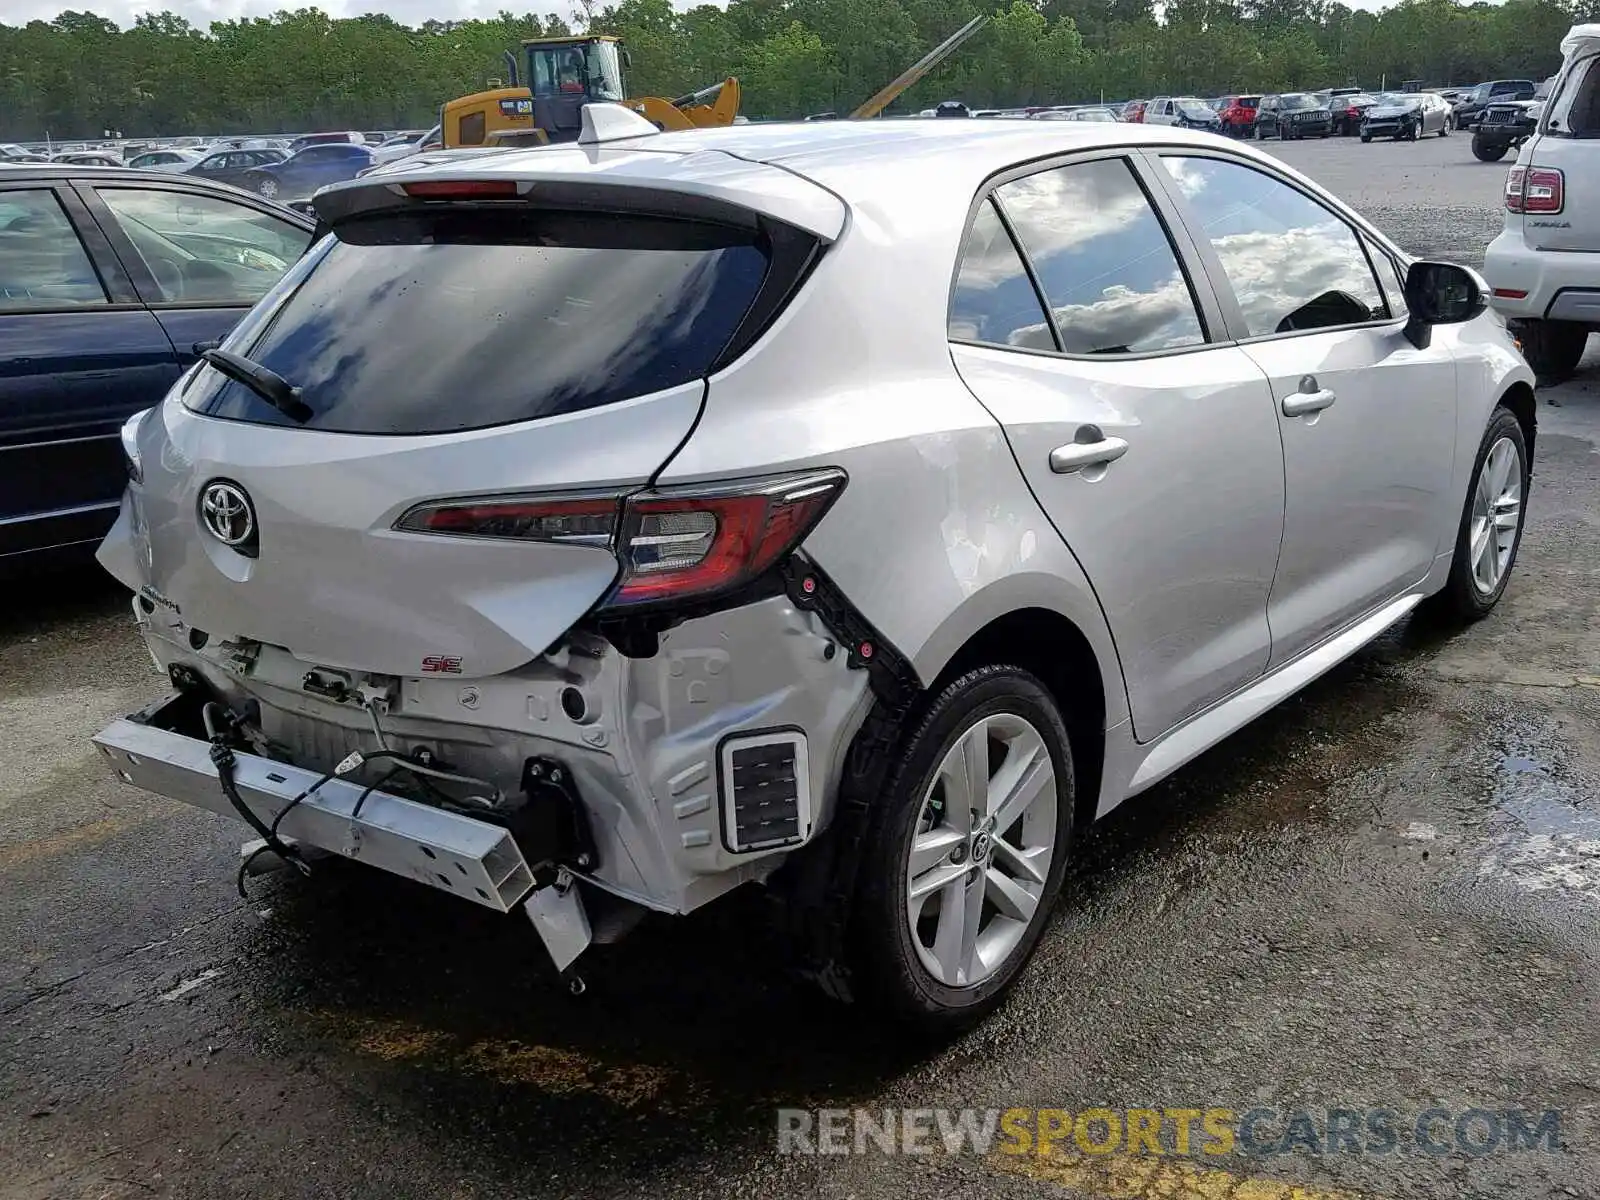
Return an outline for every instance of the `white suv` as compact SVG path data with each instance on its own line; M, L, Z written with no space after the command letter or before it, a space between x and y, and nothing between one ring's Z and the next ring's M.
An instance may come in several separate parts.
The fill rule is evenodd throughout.
M1564 61L1533 135L1523 145L1505 183L1505 227L1486 250L1484 274L1491 286L1491 304L1508 318L1527 359L1543 382L1555 382L1571 374L1581 360L1589 333L1600 326L1600 143L1594 139L1600 134L1600 24L1575 25L1560 43Z
M1015 121L825 122L662 133L618 105L589 105L581 145L413 159L315 197L327 233L229 337L125 433L131 484L99 559L136 593L135 617L174 694L98 735L109 765L131 783L243 820L280 859L337 853L496 911L526 913L560 969L570 969L602 917L687 913L744 884L781 893L812 974L927 1025L968 1020L994 1005L1033 949L1064 880L1075 830L1155 783L1429 601L1461 619L1483 617L1501 597L1517 552L1535 431L1532 378L1468 269L1410 260L1359 215L1269 155L1207 134L1134 124Z

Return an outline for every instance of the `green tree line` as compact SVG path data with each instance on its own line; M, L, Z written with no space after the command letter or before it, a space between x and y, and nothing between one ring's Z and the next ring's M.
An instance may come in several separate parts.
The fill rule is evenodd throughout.
M740 0L677 11L669 0L578 1L578 28L624 36L630 51L629 90L632 95L680 95L733 73L742 81L746 116L782 118L852 108L980 11L992 15L989 25L889 111L914 111L953 96L979 107L1357 84L1371 89L1409 79L1461 84L1496 77L1545 77L1559 64L1558 39L1600 0L1506 0L1501 4L1408 0L1374 13L1329 0L1167 0L1158 13L1151 0L1017 0L995 12L992 0ZM310 8L198 27L171 13L147 14L126 30L99 16L68 10L52 21L0 27L0 141L94 137L111 128L130 137L343 128L380 129L430 126L442 101L504 77L502 52L529 37L573 32L560 16L504 13L492 20L429 21L414 29L377 14L339 20Z

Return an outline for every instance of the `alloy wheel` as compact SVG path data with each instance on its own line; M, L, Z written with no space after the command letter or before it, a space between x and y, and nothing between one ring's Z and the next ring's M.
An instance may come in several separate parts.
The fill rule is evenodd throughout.
M1484 460L1473 495L1469 547L1473 584L1480 594L1488 596L1494 593L1506 571L1515 548L1522 515L1522 487L1523 473L1520 452L1511 438L1502 436L1493 444Z
M257 189L259 194L265 198L272 199L276 197L279 187L276 180L270 177L262 179L258 184Z
M978 719L960 735L942 759L925 794L911 840L905 909L916 952L925 970L947 986L971 987L994 975L1019 947L1038 909L1056 850L1058 789L1054 765L1046 742L1032 723L1012 713L998 713Z

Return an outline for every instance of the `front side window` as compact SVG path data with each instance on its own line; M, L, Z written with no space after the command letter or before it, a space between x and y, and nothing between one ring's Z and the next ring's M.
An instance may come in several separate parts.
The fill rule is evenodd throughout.
M107 303L107 297L88 255L54 193L47 189L0 192L0 311L86 307Z
M1389 319L1380 290L1354 230L1327 208L1271 176L1241 164L1211 158L1164 156L1162 161L1188 200L1219 260L1244 314L1248 336L1256 337Z
M948 329L951 340L985 343L1003 347L1051 351L1057 347L1044 309L1013 242L990 201L985 201L976 215L964 249L951 306Z
M1058 329L1063 352L1082 355L1124 354L1176 349L1202 344L1206 340L1196 302L1164 228L1126 159L1115 158L1069 165L1008 182L996 190L996 197L1034 268Z
M189 192L102 186L98 193L147 267L158 289L151 302L250 304L263 297L307 247L311 235L301 227L242 204Z

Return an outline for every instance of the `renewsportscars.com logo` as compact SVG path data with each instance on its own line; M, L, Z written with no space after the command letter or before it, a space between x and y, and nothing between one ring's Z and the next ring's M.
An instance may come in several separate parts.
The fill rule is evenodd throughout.
M777 1152L790 1155L911 1154L1035 1155L1270 1156L1300 1153L1335 1155L1384 1155L1406 1150L1437 1156L1460 1154L1472 1156L1561 1148L1561 1111L1509 1107L1429 1108L1414 1112L1387 1108L1306 1110L1207 1108L1012 1108L1006 1109L889 1108L879 1109L778 1109Z

